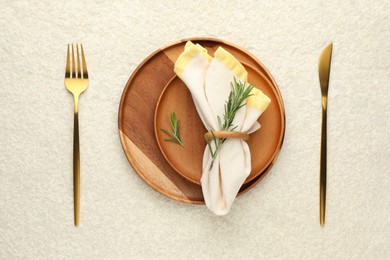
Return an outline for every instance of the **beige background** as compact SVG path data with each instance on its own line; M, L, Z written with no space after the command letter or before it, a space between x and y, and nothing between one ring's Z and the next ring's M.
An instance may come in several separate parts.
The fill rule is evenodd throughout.
M99 1L95 2L69 1L1 1L0 16L0 123L0 259L250 259L390 259L390 161L390 103L390 1ZM258 57L269 69L278 83L285 102L287 121L285 143L276 164L268 176L252 191L237 199L230 214L224 217L213 216L204 206L192 206L169 200L147 186L133 171L122 151L117 130L117 113L121 94L127 80L138 64L158 47L192 35L217 37L238 44ZM91 85L80 101L81 161L82 180L81 225L78 229L73 226L72 164L73 102L63 83L66 49L66 43L84 42ZM318 213L318 187L321 114L317 62L322 48L331 40L335 44L330 85L328 159L328 199L326 228L320 228Z

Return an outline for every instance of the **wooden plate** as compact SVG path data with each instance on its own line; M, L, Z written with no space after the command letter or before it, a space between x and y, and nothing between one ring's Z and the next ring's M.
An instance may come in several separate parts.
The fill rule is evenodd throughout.
M164 88L174 75L173 69L174 63L177 58L184 49L185 43L190 40L195 43L199 43L212 53L220 46L221 46L231 53L241 61L247 63L263 73L273 84L279 97L281 96L271 75L263 65L253 56L244 50L237 46L217 39L209 38L190 38L182 40L161 48L154 52L141 63L133 73L129 79L122 94L118 115L118 123L120 140L126 156L137 174L150 186L162 194L172 199L186 203L197 204L203 204L204 202L201 187L189 181L177 173L169 164L165 159L158 146L154 132L154 116L157 102ZM262 174L246 184L242 186L239 194L242 194L254 187L266 174L272 165L272 162ZM282 128L284 133L285 121L283 117ZM282 139L279 146L280 150L282 143Z
M157 141L161 151L168 162L178 173L190 181L199 185L202 174L202 160L206 144L204 139L204 135L207 131L204 127L195 108L190 92L183 82L176 75L167 85L162 94L157 104L155 116L155 132ZM258 121L262 127L250 136L248 143L251 153L251 160L252 170L245 182L246 184L261 174L271 164L279 150L279 146L283 137L284 128L282 128L284 117L283 107L281 99L272 83L259 71L247 64L243 63L248 73L248 81L264 92L267 96L271 98L271 103L267 109L261 116ZM159 129L163 128L171 130L168 118L168 114L174 111L180 121L181 129L181 135L184 147L172 142L163 140L168 136Z

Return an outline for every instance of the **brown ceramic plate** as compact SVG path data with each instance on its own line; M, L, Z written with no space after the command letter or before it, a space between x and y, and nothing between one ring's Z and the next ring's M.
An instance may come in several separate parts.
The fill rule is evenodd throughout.
M202 45L212 54L220 45L241 61L252 66L263 73L273 84L279 97L280 94L271 75L267 70L255 57L239 47L233 44L213 38L189 38L171 44L161 48L154 52L141 63L133 73L129 79L123 91L118 114L118 124L120 140L125 154L136 173L150 186L162 194L174 200L192 204L203 204L204 200L200 186L189 181L177 173L165 159L159 148L155 137L154 128L154 116L157 102L163 90L174 75L173 69L174 63L184 48L185 43L189 40ZM257 184L266 174L272 165L271 163L263 173L246 184L241 187L239 195L245 193ZM284 133L284 125L285 121L283 117L282 127ZM282 142L280 142L279 149L281 148Z
M157 141L161 151L168 162L178 173L190 181L199 184L202 173L202 160L206 144L204 139L204 135L207 131L204 127L195 108L190 92L185 85L176 75L166 86L157 104L155 116L155 132ZM251 159L252 171L244 183L248 183L264 172L277 155L284 132L283 126L284 114L281 98L278 94L273 84L262 73L251 66L243 63L248 73L248 81L266 94L272 100L266 111L261 116L258 121L262 127L256 132L251 134L248 143L251 153ZM171 130L168 118L168 113L175 112L177 117L180 121L181 129L181 136L184 147L172 142L163 140L168 137L166 133L162 132L161 128Z

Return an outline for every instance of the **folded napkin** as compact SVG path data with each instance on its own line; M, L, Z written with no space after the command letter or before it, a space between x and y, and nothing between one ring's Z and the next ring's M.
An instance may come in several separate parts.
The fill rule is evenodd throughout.
M223 120L224 106L231 90L230 84L235 78L243 83L247 81L248 74L240 62L232 55L221 47L219 47L212 58L201 45L187 42L184 51L178 58L175 64L174 71L183 81L190 91L197 111L205 127L214 131L218 131L218 116ZM228 213L235 198L240 188L251 171L251 157L249 148L246 142L240 139L226 139L213 163L211 155L207 147L204 151L201 184L206 206L217 215L224 215ZM271 101L264 93L254 87L251 96L247 98L246 105L238 110L233 122L233 126L237 126L234 130L249 134L261 128L256 119L264 112ZM210 142L212 146L215 151L214 143Z

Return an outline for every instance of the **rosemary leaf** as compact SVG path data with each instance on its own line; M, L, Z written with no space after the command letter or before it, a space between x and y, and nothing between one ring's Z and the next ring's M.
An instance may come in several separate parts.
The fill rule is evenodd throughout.
M172 138L166 138L163 140L167 141L171 141L176 143L182 146L184 146L181 139L180 132L180 128L179 119L178 121L175 112L171 112L173 113L169 113L168 117L172 130L172 132L170 132L166 129L161 128L160 130L162 131L171 137Z

